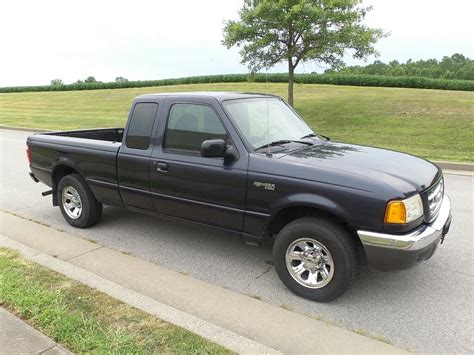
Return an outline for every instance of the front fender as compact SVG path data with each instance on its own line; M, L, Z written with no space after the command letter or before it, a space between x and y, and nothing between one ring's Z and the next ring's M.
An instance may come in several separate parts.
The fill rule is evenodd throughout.
M277 201L271 206L272 215L271 213L271 220L285 209L296 207L302 207L318 209L333 215L344 221L349 222L348 220L349 214L343 206L328 198L323 196L307 193L301 193L297 194L289 195Z
M308 193L299 193L285 196L270 204L269 209L272 213L268 214L246 211L244 223L244 235L252 235L260 238L264 238L269 235L273 223L277 223L280 216L286 224L289 216L299 215L307 212L300 209L316 210L321 211L327 214L331 215L344 222L350 224L352 220L348 219L349 212L341 205L332 200L322 196Z

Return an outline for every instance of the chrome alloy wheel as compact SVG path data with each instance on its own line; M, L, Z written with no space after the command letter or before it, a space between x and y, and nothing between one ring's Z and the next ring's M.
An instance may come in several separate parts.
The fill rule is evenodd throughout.
M310 238L301 238L296 240L287 248L286 255L286 263L287 269L292 277L300 284L306 287L314 289L321 288L327 285L332 279L334 275L334 261L328 249L322 243Z
M62 201L63 207L66 213L70 218L74 219L78 219L81 215L83 210L81 197L75 188L71 186L66 186L62 192Z

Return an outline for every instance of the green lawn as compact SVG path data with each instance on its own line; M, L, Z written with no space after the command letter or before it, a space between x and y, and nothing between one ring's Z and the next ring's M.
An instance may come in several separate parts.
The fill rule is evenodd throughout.
M0 305L11 311L54 340L76 353L147 354L227 354L231 352L193 333L164 321L121 302L109 296L20 257L17 252L0 247Z
M474 143L474 92L448 91L417 89L359 87L299 84L295 88L295 107L305 120L311 124L315 130L336 140L390 148L437 160L446 160L470 162L474 161L473 153ZM89 91L53 92L0 94L0 125L31 128L64 129L122 126L125 124L130 103L135 96L146 93L180 91L235 91L272 93L285 97L286 84L244 83L223 83L221 84L206 84Z

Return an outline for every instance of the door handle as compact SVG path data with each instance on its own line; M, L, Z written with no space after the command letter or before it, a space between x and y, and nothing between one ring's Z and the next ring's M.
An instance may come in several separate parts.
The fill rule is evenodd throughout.
M157 162L156 165L156 171L159 172L168 172L169 165L168 164L168 163L161 162Z

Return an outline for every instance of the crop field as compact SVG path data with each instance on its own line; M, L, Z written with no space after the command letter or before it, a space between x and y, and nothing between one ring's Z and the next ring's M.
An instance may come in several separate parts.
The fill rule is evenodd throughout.
M417 89L397 88L359 87L309 84L296 84L295 89L295 108L315 131L337 140L353 143L383 147L406 152L435 160L446 160L466 162L474 162L474 92ZM201 84L105 90L9 93L0 94L0 125L4 126L58 130L101 127L124 127L130 104L133 98L139 94L179 91L233 91L273 93L286 98L286 85L282 83L223 83L219 84Z

